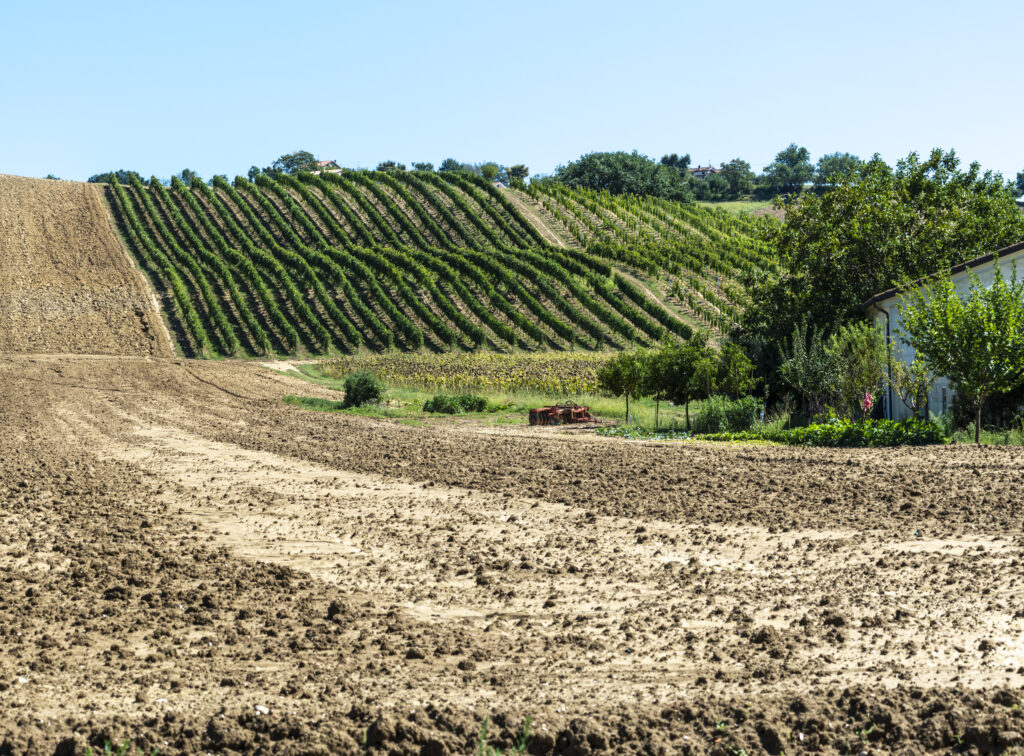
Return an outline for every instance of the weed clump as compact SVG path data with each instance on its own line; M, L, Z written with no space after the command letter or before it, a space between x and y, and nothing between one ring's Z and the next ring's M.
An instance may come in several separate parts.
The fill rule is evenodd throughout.
M699 414L694 420L692 427L694 433L699 434L730 432L740 432L752 430L760 420L764 409L763 403L755 397L748 396L732 401L722 396L712 396L704 404Z
M488 408L487 398L469 394L451 395L438 394L423 404L424 412L451 414L459 414L469 412L483 412Z

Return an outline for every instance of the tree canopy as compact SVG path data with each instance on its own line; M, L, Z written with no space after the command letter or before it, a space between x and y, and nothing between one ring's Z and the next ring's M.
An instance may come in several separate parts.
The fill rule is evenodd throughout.
M613 194L631 193L652 195L668 199L687 200L692 199L692 193L687 183L676 168L668 165L656 163L646 156L635 151L631 153L621 152L596 152L581 156L578 160L559 166L556 170L555 179L570 186L587 188L595 190L606 190Z
M629 398L639 398L644 394L648 387L649 360L646 352L639 351L619 352L600 368L597 373L597 380L599 388L615 396L625 396L626 402L626 420L629 421Z
M842 176L858 171L863 163L858 157L849 153L834 153L823 155L818 161L815 168L813 180L816 189L823 190L829 188Z
M935 150L923 161L914 153L899 161L894 171L876 155L855 172L840 176L832 188L822 194L806 193L788 207L784 222L762 226L763 238L777 251L786 271L779 276L760 274L746 282L752 305L745 310L742 326L747 336L781 344L791 333L794 323L805 322L828 334L858 314L858 307L871 296L904 281L916 279L1024 239L1024 219L1000 174L982 173L976 162L963 171L955 153Z
M1024 382L1024 282L1018 282L1015 267L1008 282L1002 275L997 261L992 287L983 286L976 275L971 275L969 296L959 296L948 270L927 284L911 290L903 309L903 335L925 365L935 374L946 376L953 385L958 396L967 400L975 414L975 441L979 443L982 408L986 399L994 393L1013 390Z
M315 169L316 165L316 157L310 152L301 150L295 152L283 155L276 159L269 168L264 171L269 172L291 174Z
M784 193L794 194L800 192L804 184L810 181L814 174L814 168L810 160L810 154L808 149L792 143L777 154L775 160L764 169L763 181L776 195Z
M471 167L462 163L454 158L445 158L438 167L438 172L472 172Z
M124 184L130 183L131 177L139 175L136 171L122 169L101 173L90 176L87 180L88 183L111 183L111 178L116 178L117 182Z

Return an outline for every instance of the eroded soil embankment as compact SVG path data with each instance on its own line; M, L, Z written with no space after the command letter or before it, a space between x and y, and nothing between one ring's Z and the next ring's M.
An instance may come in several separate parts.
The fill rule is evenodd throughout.
M151 289L117 239L99 185L0 175L0 353L57 353L171 356L171 346Z
M252 365L24 357L0 368L0 418L12 432L0 438L0 563L10 599L0 606L1 735L15 752L51 752L62 738L136 737L162 752L359 752L363 735L375 753L466 753L484 716L493 716L504 743L527 714L536 725L533 753L948 752L963 745L995 752L1021 738L1022 722L1021 463L1014 451L944 448L865 452L665 445L405 427L365 419L308 412L280 404L282 394L321 390Z

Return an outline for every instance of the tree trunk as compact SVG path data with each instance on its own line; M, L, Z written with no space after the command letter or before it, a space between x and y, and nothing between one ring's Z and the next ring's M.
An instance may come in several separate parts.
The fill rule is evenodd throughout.
M689 401L685 401L686 421L686 425L688 433L691 428L690 422L689 407Z
M982 406L980 402L975 409L975 443L980 445L980 430L981 422Z
M659 426L659 419L660 401L660 397L656 397L656 417L655 430L658 430Z
M627 392L626 397L626 423L628 426L629 422L629 395Z

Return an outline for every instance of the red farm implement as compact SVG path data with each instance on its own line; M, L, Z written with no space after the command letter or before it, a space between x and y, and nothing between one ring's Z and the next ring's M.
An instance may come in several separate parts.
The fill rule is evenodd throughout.
M596 418L591 415L588 407L581 406L571 402L567 402L540 408L529 410L529 419L530 425L555 425L598 422Z

